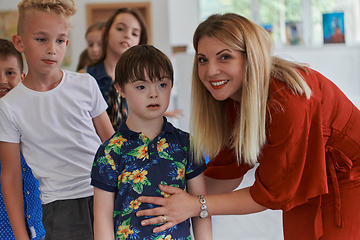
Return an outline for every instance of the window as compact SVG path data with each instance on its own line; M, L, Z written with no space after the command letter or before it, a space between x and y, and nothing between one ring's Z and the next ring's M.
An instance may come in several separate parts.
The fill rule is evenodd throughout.
M360 0L265 0L199 0L200 17L202 21L211 14L216 13L234 12L244 16L264 27L270 32L274 40L276 46L293 45L320 46L324 44L323 27L323 14L340 12L344 12L345 38L346 45L360 44Z
M203 21L209 16L216 13L219 13L234 12L239 14L250 19L251 19L251 0L199 0L200 10L200 20Z

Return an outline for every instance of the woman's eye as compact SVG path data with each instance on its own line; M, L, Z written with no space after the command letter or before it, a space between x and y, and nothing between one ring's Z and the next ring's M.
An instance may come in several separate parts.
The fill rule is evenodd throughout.
M221 57L222 60L227 60L231 58L231 55L227 54L223 55Z
M206 61L206 59L202 57L199 57L198 59L198 63L205 63Z

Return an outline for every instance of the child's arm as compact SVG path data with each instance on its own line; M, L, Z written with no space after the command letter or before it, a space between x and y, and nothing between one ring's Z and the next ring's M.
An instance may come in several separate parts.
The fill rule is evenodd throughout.
M111 123L106 111L105 111L98 116L92 119L97 133L101 140L103 142L110 138L114 133L114 130Z
M29 240L29 237L26 229L24 212L23 193L22 177L20 155L20 146L16 143L0 142L1 175L1 183L4 201L6 206L7 213L16 239Z
M114 240L115 238L113 218L114 214L114 210L115 192L108 192L98 188L94 187L94 240Z
M195 239L198 240L207 240L212 239L212 230L211 215L206 218L202 219L198 216L196 217L192 217L193 230ZM187 181L187 183L188 193L195 196L202 195L206 195L206 189L204 173L201 174ZM199 214L201 205L200 202L200 198L199 201Z

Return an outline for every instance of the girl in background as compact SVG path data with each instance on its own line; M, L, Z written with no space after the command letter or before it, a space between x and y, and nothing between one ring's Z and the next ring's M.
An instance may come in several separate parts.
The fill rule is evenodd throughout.
M98 21L93 24L89 27L88 28L86 32L85 37L87 43L87 47L81 54L79 58L79 62L77 67L77 71L85 72L85 68L91 61L95 60L99 57L100 57L102 46L102 30L105 26L106 21Z
M96 79L104 98L108 104L107 113L116 132L122 119L126 118L125 107L125 102L119 95L114 87L115 71L116 64L121 55L129 48L136 45L147 44L148 38L147 28L144 20L140 13L136 9L122 8L116 10L106 23L103 32L101 56L94 62L90 63L86 71Z

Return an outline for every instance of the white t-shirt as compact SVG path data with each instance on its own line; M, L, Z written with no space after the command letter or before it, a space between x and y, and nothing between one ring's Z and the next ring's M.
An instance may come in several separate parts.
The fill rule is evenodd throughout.
M93 189L90 185L90 173L93 160L101 141L96 132L92 120L106 110L107 105L94 78L87 74L82 74L63 70L63 77L58 87L46 92L39 92L28 89L21 83L0 100L0 141L16 143L20 143L21 150L27 162L40 184L42 204L46 204L56 200L81 198L93 195Z

